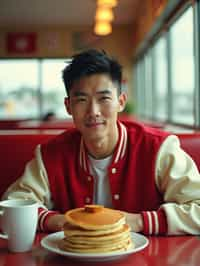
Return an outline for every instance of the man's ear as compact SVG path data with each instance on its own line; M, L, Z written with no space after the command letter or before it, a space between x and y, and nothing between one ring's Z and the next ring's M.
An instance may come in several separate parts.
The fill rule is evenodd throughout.
M119 112L122 112L124 110L127 100L127 94L124 92L122 92L119 96L118 100L119 98Z
M65 97L64 100L65 108L69 115L71 115L71 112L70 101L69 97Z

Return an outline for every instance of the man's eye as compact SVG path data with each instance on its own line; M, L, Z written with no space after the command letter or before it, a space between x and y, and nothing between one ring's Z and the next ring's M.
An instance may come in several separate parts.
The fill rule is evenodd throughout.
M87 100L84 98L77 98L77 102L85 102Z
M105 97L101 97L100 100L103 101L111 100L111 98L107 96L103 96Z

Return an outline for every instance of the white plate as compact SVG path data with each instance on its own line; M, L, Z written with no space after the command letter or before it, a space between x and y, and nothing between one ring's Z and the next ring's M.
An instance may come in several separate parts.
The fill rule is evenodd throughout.
M112 260L117 259L130 254L135 253L143 249L147 246L149 242L147 238L144 236L140 234L131 232L131 237L135 244L135 247L129 250L125 251L116 252L108 253L89 253L85 254L79 253L68 252L60 249L58 246L59 241L64 238L64 233L62 232L58 232L56 233L50 234L42 239L41 242L42 247L43 247L49 251L65 256L70 257L68 258L75 259L85 261L101 261Z

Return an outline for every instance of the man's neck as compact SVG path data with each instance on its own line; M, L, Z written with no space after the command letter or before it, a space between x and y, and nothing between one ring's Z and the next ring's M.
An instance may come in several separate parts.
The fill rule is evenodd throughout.
M101 159L107 157L113 153L118 141L119 133L118 134L118 129L116 129L114 134L111 135L113 136L108 136L104 138L92 140L86 143L85 143L89 153L90 153L91 156L97 159Z

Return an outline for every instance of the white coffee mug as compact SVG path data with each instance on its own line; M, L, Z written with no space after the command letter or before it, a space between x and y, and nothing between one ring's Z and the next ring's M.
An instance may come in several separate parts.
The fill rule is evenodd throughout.
M0 206L2 210L0 213L1 224L1 228L4 234L0 234L0 238L8 239L8 247L10 251L15 252L24 252L30 250L34 241L37 227L38 211L38 203L30 199L8 199L10 200L1 201Z

